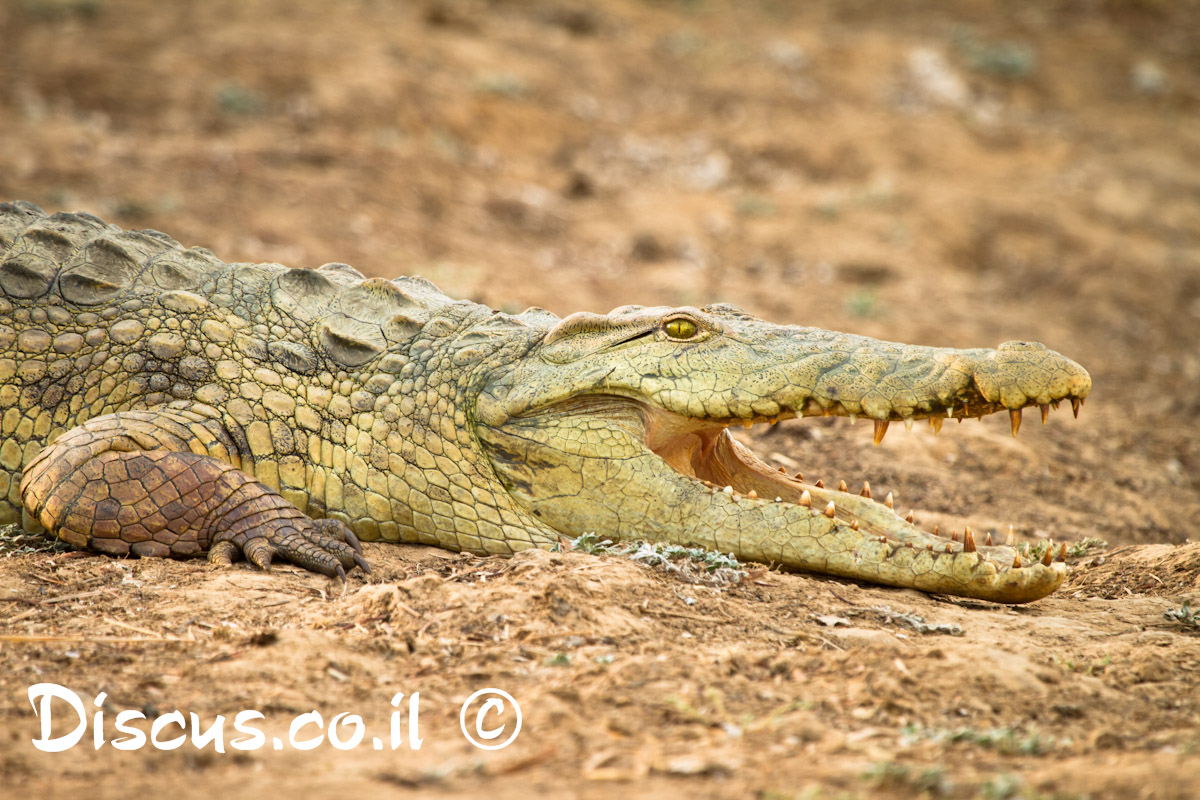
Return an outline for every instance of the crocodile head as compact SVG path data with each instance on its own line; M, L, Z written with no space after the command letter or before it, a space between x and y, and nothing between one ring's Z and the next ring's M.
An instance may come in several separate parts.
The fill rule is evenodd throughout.
M523 509L551 528L571 537L592 531L615 539L644 539L696 545L787 567L1000 602L1026 602L1053 592L1065 576L1065 565L1050 558L1033 562L1011 547L981 542L968 530L960 541L921 530L864 490L832 489L775 471L729 435L728 429L805 416L841 416L873 420L877 443L892 422L926 420L938 430L943 420L1008 411L1015 435L1024 408L1039 407L1043 416L1065 399L1077 409L1090 390L1090 376L1078 364L1036 343L1008 342L994 349L954 349L911 346L811 328L770 324L726 304L699 308L622 307L607 315L573 314L549 328L525 358L494 375L476 408L476 432L502 483Z

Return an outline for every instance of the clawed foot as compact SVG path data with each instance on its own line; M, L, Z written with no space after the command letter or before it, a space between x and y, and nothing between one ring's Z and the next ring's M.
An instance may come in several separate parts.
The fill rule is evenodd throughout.
M370 574L370 568L362 553L361 545L350 528L337 519L296 519L278 520L250 531L215 542L209 549L209 561L214 564L229 565L242 556L264 571L269 571L273 559L279 557L306 569L345 581L346 571L358 566L365 573Z

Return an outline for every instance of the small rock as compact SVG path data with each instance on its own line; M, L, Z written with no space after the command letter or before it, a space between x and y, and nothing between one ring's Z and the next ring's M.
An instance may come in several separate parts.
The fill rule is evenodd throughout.
M908 72L915 88L927 102L937 105L964 108L970 101L970 90L963 78L955 71L941 52L931 48L916 48L909 52L907 60Z
M1138 62L1131 68L1130 78L1133 89L1139 94L1150 95L1161 95L1170 90L1170 80L1164 69L1154 61L1146 59Z

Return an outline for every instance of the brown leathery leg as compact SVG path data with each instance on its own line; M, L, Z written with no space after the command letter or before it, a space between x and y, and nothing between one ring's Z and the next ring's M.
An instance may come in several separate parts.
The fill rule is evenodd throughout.
M68 432L38 454L24 472L20 493L26 510L54 535L74 545L113 555L190 557L209 552L212 563L229 564L239 554L266 570L275 556L329 576L344 577L345 570L358 566L370 571L355 537L340 521L312 520L272 488L211 454L228 455L214 433L214 421L203 414L172 411L124 412L96 418ZM194 426L204 427L203 441L195 435Z

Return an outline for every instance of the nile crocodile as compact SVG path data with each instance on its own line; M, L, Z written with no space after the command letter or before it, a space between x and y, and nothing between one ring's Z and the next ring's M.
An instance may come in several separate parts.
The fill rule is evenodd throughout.
M1011 547L922 531L882 501L776 472L728 434L727 428L805 416L849 416L873 420L877 442L893 421L941 421L1008 410L1015 433L1023 407L1083 402L1091 379L1079 365L1036 343L1008 342L993 350L916 347L811 328L770 324L727 304L675 308L623 306L606 315L576 313L562 319L535 307L515 316L449 297L423 278L367 279L345 263L295 270L276 264L221 263L208 249L186 248L156 231L124 231L88 214L47 214L33 204L0 204L0 520L41 526L69 544L119 556L207 556L221 565L243 557L265 570L276 556L334 577L366 564L358 540L415 542L484 554L507 554L584 534L688 544L799 570L1003 602L1032 601L1058 588L1066 571L1061 559L1030 560Z

